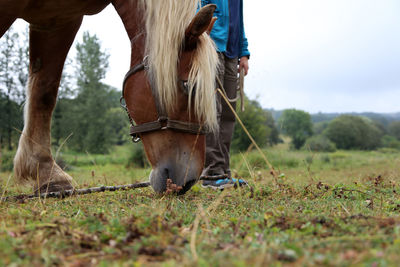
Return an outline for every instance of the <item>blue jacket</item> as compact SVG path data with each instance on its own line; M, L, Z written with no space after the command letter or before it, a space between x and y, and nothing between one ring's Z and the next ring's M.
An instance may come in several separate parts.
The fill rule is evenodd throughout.
M214 14L217 18L217 19L211 32L210 35L216 44L218 52L226 52L228 42L229 30L229 0L202 0L202 6L209 4L216 4L217 6L216 10ZM245 56L250 56L250 52L248 50L248 43L247 39L245 35L243 19L243 0L240 0L240 36L239 47L240 51L239 54L239 58Z

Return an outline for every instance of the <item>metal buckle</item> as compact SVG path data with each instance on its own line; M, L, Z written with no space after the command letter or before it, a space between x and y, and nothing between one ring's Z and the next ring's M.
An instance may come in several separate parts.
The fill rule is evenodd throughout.
M120 101L120 105L125 111L127 109L124 97L122 96L121 96Z
M142 62L144 69L147 70L149 69L149 64L148 63L149 59L148 61L149 55L147 55L143 58Z
M136 134L132 136L132 142L135 143L139 143L141 140L138 134Z
M159 123L160 121L161 126L161 130L165 130L167 129L168 117L164 116L160 116L158 119Z

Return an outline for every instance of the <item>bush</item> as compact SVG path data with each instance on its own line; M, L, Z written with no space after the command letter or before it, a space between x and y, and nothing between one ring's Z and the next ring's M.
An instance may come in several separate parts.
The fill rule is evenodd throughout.
M321 158L321 161L325 163L329 163L331 160L329 155L323 154L325 155L321 155L320 160Z
M335 144L338 149L351 149L372 150L378 148L381 144L381 139L383 134L381 130L376 127L371 121L362 117L355 116L349 115L342 115L330 122L327 128L323 133Z
M271 146L278 143L279 139L279 134L277 129L273 118L271 113L265 110L263 110L259 103L255 100L249 100L246 96L245 101L245 106L246 108L244 112L238 112L241 119L245 126L259 146L262 147L269 145ZM239 124L238 122L234 130L231 147L232 151L246 151L251 144L251 142L247 135ZM239 110L239 107L236 108Z
M389 126L389 133L393 136L398 140L400 141L400 121L396 121L392 122Z
M8 171L12 171L13 169L13 160L15 155L15 151L2 151L4 152L0 152L0 171L3 172Z
M349 159L351 156L347 154L339 152L334 152L336 153L331 154L330 158L333 160L338 160Z
M336 147L335 144L326 137L322 135L315 135L317 136L313 136L308 139L307 140L304 146L304 147L306 150L310 150L314 152L334 152L336 151Z
M384 148L380 148L378 151L381 153L386 154L398 154L399 152L399 150L397 149L385 147Z
M304 144L307 138L312 135L312 127L313 127L310 114L306 112L300 110L292 109L287 109L283 111L282 115L279 119L279 123L282 127L283 133L287 134L292 139L291 144L296 149L300 149Z
M141 167L141 168L150 166L149 165L142 143L138 143L134 145L130 151L130 155L126 164L126 167Z
M382 146L386 148L389 148L396 149L400 150L400 142L397 138L393 136L386 135L382 137Z
M317 122L313 124L313 134L315 135L319 135L323 133L327 127L328 127L329 123L328 121L323 121L321 122Z

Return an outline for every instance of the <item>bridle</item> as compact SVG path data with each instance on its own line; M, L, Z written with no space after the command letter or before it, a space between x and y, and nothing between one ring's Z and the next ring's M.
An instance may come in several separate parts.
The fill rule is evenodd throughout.
M141 63L137 64L130 69L126 74L123 81L122 90L122 95L120 99L121 106L124 108L128 115L129 120L131 125L130 128L130 134L134 143L141 141L140 134L145 133L157 131L168 130L172 130L192 134L199 135L203 135L209 132L200 124L177 120L173 120L169 118L167 113L161 104L159 98L158 93L152 86L151 89L152 93L155 103L158 117L157 120L140 124L136 124L130 115L129 111L125 102L124 95L125 85L128 79L135 74L139 72L148 70L148 56L145 56ZM181 81L183 87L186 88L186 83L183 81Z

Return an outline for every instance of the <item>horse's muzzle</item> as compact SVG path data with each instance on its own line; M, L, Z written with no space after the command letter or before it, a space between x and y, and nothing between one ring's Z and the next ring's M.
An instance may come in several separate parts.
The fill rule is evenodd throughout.
M150 183L155 192L160 193L164 193L167 189L167 179L171 179L173 184L177 186L181 186L183 188L177 194L184 194L197 182L202 170L202 166L199 168L193 161L189 164L180 164L176 162L162 163L154 167L150 175Z

